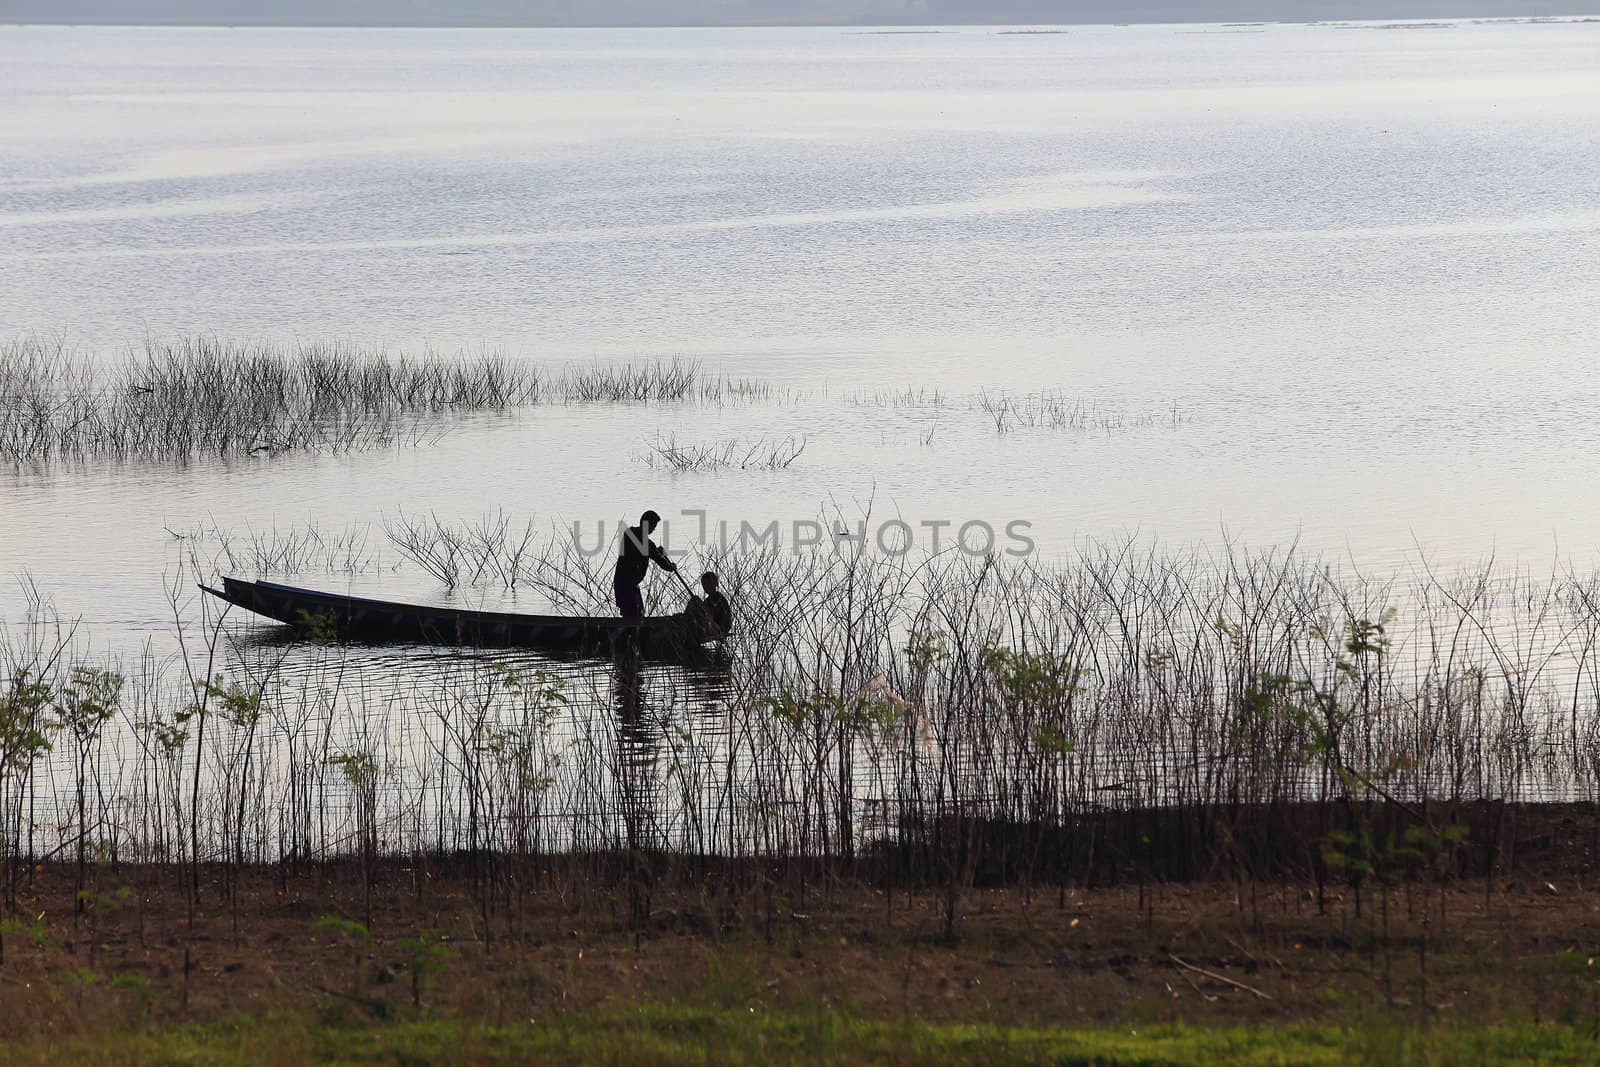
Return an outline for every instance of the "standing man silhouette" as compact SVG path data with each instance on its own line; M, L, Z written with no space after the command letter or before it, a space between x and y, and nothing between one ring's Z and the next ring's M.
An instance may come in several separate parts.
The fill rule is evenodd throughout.
M649 536L660 523L660 516L652 510L647 510L641 517L639 524L625 529L613 581L615 601L623 619L643 619L644 605L640 587L652 560L667 572L675 572L677 568L662 548L651 542Z

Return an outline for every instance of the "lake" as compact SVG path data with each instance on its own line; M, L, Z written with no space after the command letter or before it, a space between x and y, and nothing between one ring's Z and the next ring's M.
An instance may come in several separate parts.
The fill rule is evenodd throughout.
M927 35L815 29L662 30L299 30L0 28L0 339L44 335L106 360L153 337L348 343L405 352L495 349L548 364L695 359L707 374L772 383L767 402L546 406L448 421L438 441L345 454L265 454L171 462L8 463L0 468L0 575L31 574L58 608L113 645L171 628L163 581L181 531L376 528L402 511L465 523L499 511L561 530L661 510L676 548L698 536L689 508L736 526L864 514L909 523L1024 523L1042 559L1127 535L1175 546L1291 544L1379 572L1408 568L1420 548L1442 561L1596 562L1595 344L1600 332L1600 23L1456 22L1434 26L1331 25L1078 27L1033 35L970 27ZM651 464L652 444L762 439L805 441L788 469L674 473ZM440 598L437 583L413 566L381 566L342 583L396 597ZM1050 404L1084 416L1050 425Z

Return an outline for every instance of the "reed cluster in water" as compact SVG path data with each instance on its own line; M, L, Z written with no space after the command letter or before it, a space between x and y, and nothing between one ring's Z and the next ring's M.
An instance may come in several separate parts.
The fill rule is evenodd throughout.
M792 436L779 439L761 437L751 440L730 439L708 442L680 441L674 434L648 442L643 458L647 465L677 472L707 472L730 469L743 470L783 470L789 468L803 453L810 440L805 436Z
M303 450L339 452L433 442L453 428L452 416L549 404L687 403L708 406L754 403L792 405L812 395L754 379L708 375L697 360L572 364L550 367L495 351L447 355L429 350L417 356L335 342L269 343L198 337L146 342L143 351L117 360L97 360L70 349L63 340L30 336L0 344L0 458L16 462L67 458L170 459L204 455L266 455ZM1107 432L1185 422L1189 415L1175 405L1163 415L1125 413L1084 398L1049 392L1020 395L985 390L958 405L936 390L909 388L846 397L853 405L970 413L1003 435L1022 430ZM676 470L781 469L794 461L805 446L802 437L702 444L657 441L644 452L646 461ZM933 420L918 431L923 444L931 444L939 425Z
M429 351L415 357L346 344L311 342L286 345L192 337L173 342L148 341L142 353L107 363L91 360L56 340L28 337L0 345L0 456L14 461L93 456L155 458L272 453L299 450L343 451L429 441L450 429L441 416L546 403L659 402L747 395L754 390L749 382L708 381L695 361L570 365L552 373L535 363L492 352L448 356Z
M996 432L1003 435L1021 429L1037 429L1078 432L1097 431L1106 433L1161 424L1176 426L1185 421L1185 412L1176 404L1160 416L1148 412L1133 414L1107 408L1082 397L1070 397L1054 391L1021 395L984 390L979 394L976 405L991 421Z
M435 441L455 428L455 416L549 404L687 403L704 407L751 403L794 405L811 395L759 380L708 375L696 360L569 364L552 368L495 351L446 355L429 350L416 357L343 343L307 342L283 344L198 337L146 342L143 351L117 360L93 360L60 341L31 336L0 344L0 458L14 462L88 458L163 460L207 456L269 455L298 451L345 452ZM1176 406L1163 415L1122 413L1091 400L1052 392L1019 395L985 390L958 406L974 418L986 420L1002 435L1024 430L1107 432L1185 422L1188 415ZM805 448L805 437L688 443L670 439L646 443L645 462L677 471L781 469L793 463ZM932 444L941 415L958 407L937 390L911 389L848 396L853 405L928 410L936 417L918 429L922 444Z
M1517 845L1513 805L1526 801L1600 802L1600 579L1574 574L1418 573L1380 584L1289 553L1168 554L1130 544L1092 547L1060 566L946 555L917 561L856 554L732 554L695 561L719 570L737 608L737 629L725 652L675 664L622 659L574 662L492 651L379 653L331 642L270 640L195 610L175 581L178 657L118 666L75 657L72 635L40 614L7 640L0 679L0 846L14 878L39 856L69 853L173 863L323 862L382 854L464 856L496 877L622 877L639 893L644 870L724 868L745 879L849 874L894 885L943 886L955 898L973 884L1227 876L1374 880L1408 869L1438 875L1496 869ZM609 564L488 522L479 536L517 540L519 564L581 611L604 601ZM682 596L668 591L651 610L671 610Z

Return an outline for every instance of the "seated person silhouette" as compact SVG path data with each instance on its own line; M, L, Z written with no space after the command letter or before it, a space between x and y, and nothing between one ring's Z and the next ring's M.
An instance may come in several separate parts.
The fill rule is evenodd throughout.
M701 576L701 584L705 594L704 598L691 596L684 615L699 621L703 631L718 638L724 637L732 631L733 615L730 602L719 590L720 581L717 574L708 571Z

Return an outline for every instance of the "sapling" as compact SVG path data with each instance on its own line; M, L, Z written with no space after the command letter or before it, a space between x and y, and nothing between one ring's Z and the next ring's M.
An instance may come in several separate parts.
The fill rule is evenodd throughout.
M338 753L328 758L327 763L339 770L349 785L356 801L357 828L366 900L365 910L367 922L371 924L371 897L373 868L378 845L376 827L376 790L379 774L379 764L371 751L364 751Z
M131 973L121 973L113 976L108 984L114 989L131 991L134 995L139 1009L140 1022L142 1026L149 1023L152 1004L159 990L143 975Z
M405 954L405 965L410 974L413 1008L420 1010L422 1006L422 990L427 978L443 969L445 962L456 955L456 949L449 943L450 937L448 933L440 931L428 936L398 940L396 944Z
M261 684L248 690L236 681L230 681L220 672L205 683L205 692L217 714L237 730L245 731L241 746L242 762L236 757L233 761L236 773L238 780L238 798L236 806L234 856L236 864L244 861L243 833L251 759L256 731L261 719L264 688Z
M22 856L21 840L22 800L32 778L35 762L52 748L49 733L56 725L43 713L55 696L49 684L36 679L25 669L18 669L0 696L0 847L5 853L5 905L8 911L15 909L17 872ZM3 958L3 940L0 940L0 958Z
M124 677L114 672L90 667L76 667L52 700L56 726L72 738L75 748L75 778L78 833L76 842L78 898L74 914L82 914L85 906L80 894L84 891L86 872L87 821L86 788L89 761L100 739L103 726L119 712Z
M313 934L325 934L342 943L349 949L352 968L351 995L359 995L361 984L361 960L363 952L370 946L372 939L369 929L362 924L334 915L323 915L313 922L310 929Z
M1590 1025L1592 1040L1600 1043L1600 968L1596 962L1596 954L1575 949L1567 949L1556 953L1555 957L1558 968L1572 978L1578 990L1583 990L1589 1008L1587 1021ZM1580 1014L1574 1010L1577 997L1571 997L1567 1008L1575 1014Z
M180 710L169 719L159 715L134 722L133 729L142 746L155 762L155 804L159 831L163 787L172 810L173 826L178 825L181 820L182 786L182 757L190 735L187 725L188 712ZM179 861L183 860L186 845L182 833L173 833L172 838ZM166 856L164 835L159 854Z

